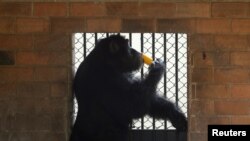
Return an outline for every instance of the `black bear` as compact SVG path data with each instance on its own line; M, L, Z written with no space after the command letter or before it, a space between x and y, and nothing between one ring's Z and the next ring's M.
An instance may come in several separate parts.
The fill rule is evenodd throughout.
M149 72L145 78L136 78L132 75L143 66L142 54L138 52L129 46L129 41L122 36L118 35L112 35L100 40L92 51L79 66L74 81L74 85L73 87L78 104L78 111L75 123L71 133L70 141L127 141L127 136L132 119L140 118L147 114L153 117L163 119L169 119L173 125L178 130L187 130L187 120L184 114L171 102L157 95L156 92L157 85L164 74L165 68L164 63L158 60L149 66Z

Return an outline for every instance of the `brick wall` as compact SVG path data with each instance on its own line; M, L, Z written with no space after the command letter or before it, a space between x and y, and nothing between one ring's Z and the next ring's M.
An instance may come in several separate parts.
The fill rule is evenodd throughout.
M102 2L80 2L76 0L61 0L55 4L54 0L46 0L49 2L37 2L40 0L19 0L19 2L0 2L0 141L9 141L23 140L28 141L66 141L70 130L72 98L71 94L72 73L71 69L72 55L71 36L73 32L188 32L189 50L189 117L189 141L207 141L206 128L207 124L250 124L250 119L250 6L249 0L222 2L225 0L203 0L199 2L179 0L169 0L165 2L156 2L152 0L124 2L106 2L106 0ZM1 0L5 1L18 1L16 0Z

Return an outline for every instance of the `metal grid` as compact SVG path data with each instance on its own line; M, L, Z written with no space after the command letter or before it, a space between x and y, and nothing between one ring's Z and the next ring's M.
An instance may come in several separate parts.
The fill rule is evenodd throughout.
M145 53L153 58L159 58L163 60L166 64L166 72L164 75L164 77L159 84L157 90L158 94L176 103L187 116L187 34L177 33L119 33L129 39L132 47L137 50ZM117 34L115 33L75 33L73 36L73 52L74 56L73 61L73 68L75 72L80 64L84 59L91 51L94 47L98 39L104 38L112 34ZM135 119L131 125L132 129L139 130L161 130L174 129L170 122L166 120L157 120L148 116L146 116L139 119ZM141 71L137 72L138 77L143 77L144 74L148 72L148 66L145 64ZM77 113L77 104L75 99L74 101L74 120Z

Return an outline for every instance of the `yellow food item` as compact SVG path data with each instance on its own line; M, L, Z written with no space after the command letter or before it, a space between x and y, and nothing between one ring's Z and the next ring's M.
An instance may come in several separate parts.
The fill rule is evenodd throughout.
M144 63L148 65L152 64L153 60L152 58L142 53L142 56Z

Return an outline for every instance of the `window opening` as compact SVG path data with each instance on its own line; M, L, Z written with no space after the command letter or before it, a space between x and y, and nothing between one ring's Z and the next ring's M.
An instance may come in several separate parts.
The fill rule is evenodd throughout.
M176 103L187 116L187 34L181 33L119 33L129 39L132 47L133 48L146 54L152 57L153 59L158 58L162 59L166 64L166 72L163 78L159 84L157 90L158 94ZM116 33L74 33L73 36L73 71L75 72L80 64L84 59L91 51L95 46L98 39L101 39L113 34L118 34ZM134 119L131 128L135 130L161 130L176 129L166 120L158 120L148 116L146 116L139 119ZM148 66L145 64L141 70L137 72L138 77L143 76L148 70ZM73 120L75 120L77 113L78 106L76 101L74 98Z

